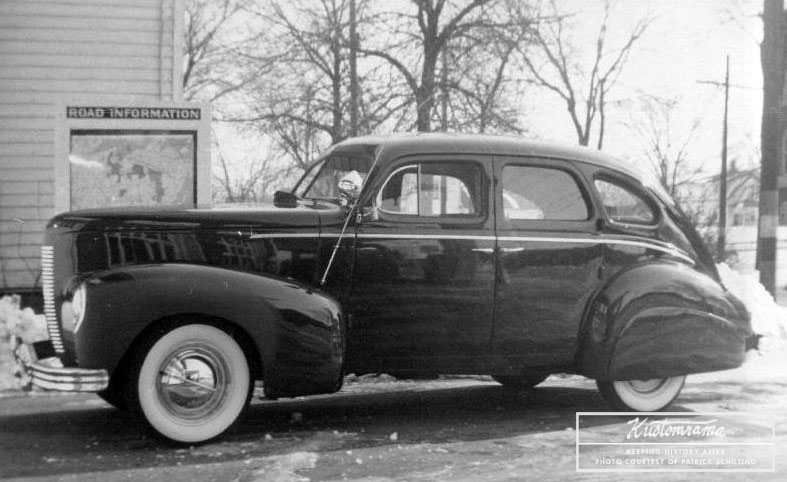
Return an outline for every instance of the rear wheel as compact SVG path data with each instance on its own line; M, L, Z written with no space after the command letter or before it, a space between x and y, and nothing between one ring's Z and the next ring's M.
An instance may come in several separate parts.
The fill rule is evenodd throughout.
M646 412L651 411L658 411L666 407L673 402L680 392L684 384L686 375L673 377L642 380L610 381L595 381L604 399L617 410Z
M512 376L508 375L493 375L492 378L503 386L507 388L518 390L525 390L534 388L537 385L543 382L547 378L549 374L531 374L529 375L516 375Z
M212 439L222 434L237 421L248 404L251 393L251 380L249 366L244 351L231 336L219 328L203 324L190 324L177 327L148 343L149 349L143 350L135 365L136 369L127 386L129 405L142 415L147 422L157 433L170 440L182 443L198 443Z

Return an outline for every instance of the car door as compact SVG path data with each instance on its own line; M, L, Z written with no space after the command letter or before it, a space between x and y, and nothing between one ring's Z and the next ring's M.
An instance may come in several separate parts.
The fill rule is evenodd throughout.
M583 178L570 162L558 160L508 157L495 159L495 175L498 181L495 192L499 274L497 284L495 322L492 349L497 366L505 370L529 367L554 368L571 365L575 354L580 323L585 308L601 281L604 249L597 231L594 210Z
M495 276L494 253L495 244L491 197L491 163L488 157L456 155L405 159L390 165L377 186L356 232L354 279L349 303L350 313L349 362L366 370L393 371L438 371L468 369L481 363L488 352L492 326Z

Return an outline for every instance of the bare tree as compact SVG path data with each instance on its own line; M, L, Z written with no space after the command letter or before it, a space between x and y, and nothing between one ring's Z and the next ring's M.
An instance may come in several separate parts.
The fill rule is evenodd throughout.
M286 176L286 168L275 164L277 156L269 150L240 160L235 159L230 163L214 135L214 151L218 169L214 174L214 185L219 188L214 190L214 201L230 203L253 203L265 200L265 194L270 191L269 187L279 179Z
M346 136L344 118L347 109L345 97L350 93L346 87L348 55L346 51L348 44L346 29L348 24L349 10L349 0L320 0L287 2L273 1L263 5L256 5L248 10L264 28L274 30L281 55L279 59L280 67L275 78L266 85L258 86L263 92L255 96L256 111L244 119L248 121L269 121L281 124L283 120L298 123L311 129L316 129L328 135L331 143L339 142Z
M389 13L392 18L405 21L405 26L414 21L418 29L414 32L407 32L403 35L410 41L400 42L398 46L386 46L382 48L360 48L361 52L369 56L379 57L389 63L404 79L414 100L416 115L416 130L430 132L438 93L437 71L442 52L453 38L481 26L485 6L494 0L471 0L461 3L442 0L413 0L415 12L412 16L395 12ZM407 61L393 52L398 48L400 52L412 48L413 40L418 47L420 60L409 66ZM394 34L401 26L401 22L394 22Z
M607 117L606 109L610 93L624 68L633 47L645 32L652 19L647 16L641 18L634 26L621 46L611 50L607 44L607 37L610 20L615 4L614 0L604 0L602 18L594 43L594 51L590 65L580 65L567 35L573 15L561 12L555 0L550 0L548 13L542 17L533 34L533 41L529 48L521 50L523 60L535 84L550 90L563 100L580 145L590 145L593 129L597 129L596 146L599 150L603 146Z
M374 64L363 58L356 66L356 88L357 116L351 124L344 121L348 115L352 121L353 85L350 33L350 0L301 0L292 2L274 1L248 8L261 29L267 29L276 40L275 47L279 51L277 72L246 91L248 110L222 118L231 121L249 124L271 136L277 146L294 161L294 168L307 167L327 145L339 142L353 131L358 134L370 132L382 123L390 122L411 102L400 94L401 89L382 71L380 63ZM355 16L358 30L367 23L365 12L368 2L357 0ZM356 46L362 41L358 33L355 39Z
M699 174L700 168L690 169L690 147L701 124L701 118L695 118L688 127L674 125L676 113L679 107L679 99L668 99L650 96L646 96L640 101L637 109L630 113L630 119L626 124L641 140L643 147L642 151L651 168L669 194L674 197L682 185L694 179Z
M270 71L278 56L269 54L259 55L255 54L254 45L264 40L264 33L254 34L247 30L243 18L244 9L250 0L186 0L185 7L183 76L184 98L188 100L198 100L215 103L229 94L236 93L260 78L263 73ZM219 103L213 106L220 107Z
M511 132L522 132L518 123L520 99L522 95L521 84L517 79L520 67L515 61L515 53L530 36L530 6L524 2L512 1L498 3L486 9L483 21L473 29L458 33L444 51L441 81L441 121L444 126L449 125L456 130ZM511 15L512 9L517 11Z

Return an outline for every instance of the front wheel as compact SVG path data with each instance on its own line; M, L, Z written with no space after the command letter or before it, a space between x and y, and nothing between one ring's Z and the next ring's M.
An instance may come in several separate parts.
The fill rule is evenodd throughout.
M179 443L197 443L209 440L222 434L236 422L248 404L251 392L251 382L249 366L243 350L231 336L219 328L202 324L190 324L173 329L151 343L149 350L144 351L136 367L136 377L130 377L129 405L135 408L155 431L166 438Z
M673 402L680 392L687 376L684 376L644 380L608 381L596 380L598 388L605 400L617 410L642 412L659 411Z

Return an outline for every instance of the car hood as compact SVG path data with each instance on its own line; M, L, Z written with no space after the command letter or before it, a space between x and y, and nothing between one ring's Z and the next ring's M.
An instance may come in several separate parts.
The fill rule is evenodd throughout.
M72 211L57 215L49 221L48 229L60 232L100 232L110 230L134 230L143 229L147 231L198 230L252 230L256 232L288 231L305 229L318 230L329 229L342 224L345 214L344 208L328 203L316 203L292 208L281 208L270 205L247 207L182 208L174 207L134 208L113 208Z

